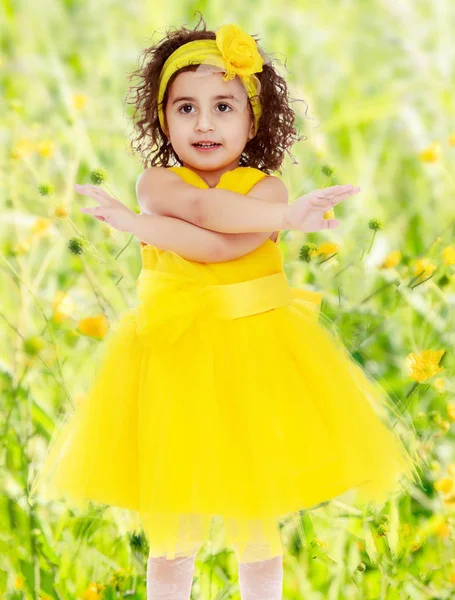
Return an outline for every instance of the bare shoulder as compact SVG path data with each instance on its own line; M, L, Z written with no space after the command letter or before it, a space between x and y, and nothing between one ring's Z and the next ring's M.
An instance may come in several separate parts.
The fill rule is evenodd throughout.
M167 177L166 173L169 171L166 168L162 167L151 166L143 170L139 176L137 180L137 186L141 184L145 181L149 181L156 178L163 177Z
M138 203L142 211L151 214L155 214L182 218L190 216L196 208L196 204L197 194L195 193L196 187L186 182L181 176L167 168L163 167L152 166L144 170L140 175L136 184L136 194Z
M288 189L283 180L276 176L268 175L262 179L251 188L247 195L251 197L273 202L281 202L288 203L288 195L289 197Z
M151 166L145 169L139 176L136 183L136 191L139 201L141 200L140 196L143 197L150 192L150 188L153 187L163 185L173 181L182 181L182 179L175 173L164 167Z

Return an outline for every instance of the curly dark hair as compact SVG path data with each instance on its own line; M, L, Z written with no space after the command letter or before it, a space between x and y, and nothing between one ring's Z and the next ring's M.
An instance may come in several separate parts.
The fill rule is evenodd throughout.
M202 16L194 30L183 27L174 31L167 30L164 38L141 53L144 59L142 65L129 76L130 81L136 75L140 77L139 83L129 89L126 98L133 96L132 102L126 102L134 106L133 122L137 135L131 142L132 149L141 155L144 169L150 166L168 167L174 158L173 165L182 163L161 128L158 116L158 82L161 70L166 60L177 48L190 41L201 39L216 39L216 33L206 29ZM263 71L255 74L261 83L260 96L262 111L257 133L246 145L239 160L239 165L255 167L268 174L279 171L289 147L307 136L296 136L295 121L295 114L289 105L289 94L286 82L271 65L271 61L263 64ZM197 69L197 65L188 65L172 75L163 98L163 112L167 102L170 85L179 73ZM205 26L200 30L196 29L202 20ZM252 115L251 105L247 104Z

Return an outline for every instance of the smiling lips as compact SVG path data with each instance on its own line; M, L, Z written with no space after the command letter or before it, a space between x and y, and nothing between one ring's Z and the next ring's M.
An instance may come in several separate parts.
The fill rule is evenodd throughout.
M213 151L219 147L221 146L221 144L215 143L205 143L199 142L192 145L199 151L206 152L208 152Z
M202 141L192 144L195 145L221 145L215 142L207 141Z

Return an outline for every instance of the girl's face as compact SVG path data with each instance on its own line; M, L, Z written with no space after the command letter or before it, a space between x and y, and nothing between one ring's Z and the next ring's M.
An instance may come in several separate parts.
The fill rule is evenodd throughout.
M165 119L167 126L166 134L174 150L184 165L197 172L211 172L215 181L225 171L239 166L239 159L247 143L254 135L254 121L246 90L242 82L238 76L228 81L223 81L224 73L205 71L187 71L178 74L168 90L168 98L165 110ZM221 145L213 151L200 151L192 144L207 139Z

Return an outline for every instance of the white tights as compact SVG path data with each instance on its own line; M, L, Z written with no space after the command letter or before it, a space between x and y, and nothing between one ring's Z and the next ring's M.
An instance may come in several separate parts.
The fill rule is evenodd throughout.
M190 600L194 568L194 564L196 555L192 556L184 557L169 560L165 557L148 557L147 572L147 600Z
M282 596L283 573L282 554L269 559L255 562L238 563L238 572L240 592L242 600L281 600Z
M190 600L196 555L168 560L164 557L149 557L147 567L147 600ZM248 563L238 562L238 569L239 585L242 600L281 600L282 596L283 570L282 554L267 560Z

